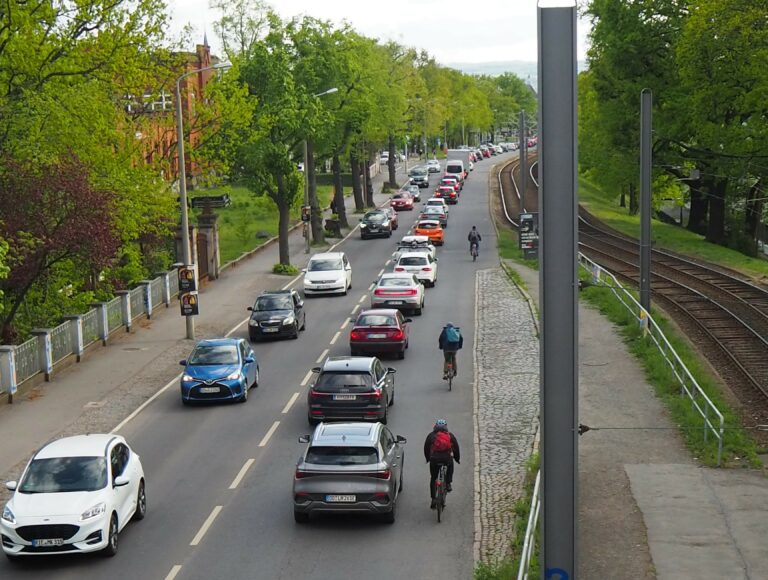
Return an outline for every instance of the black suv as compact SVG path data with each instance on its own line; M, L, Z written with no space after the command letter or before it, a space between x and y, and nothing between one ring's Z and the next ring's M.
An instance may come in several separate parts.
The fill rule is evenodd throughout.
M412 169L409 173L410 183L416 185L420 188L429 187L429 175L427 167L417 167Z
M360 223L360 229L361 239L366 239L372 237L391 237L393 228L390 218L386 210L374 210L366 213L363 217Z
M304 330L306 325L304 305L302 299L295 290L277 290L275 291L266 291L258 296L253 306L247 308L251 313L249 324L249 337L252 342L264 338L287 336L298 338L299 330Z
M322 367L312 368L313 372L318 374L308 393L308 420L311 425L317 425L320 421L337 420L358 420L379 421L386 424L388 416L388 407L394 403L394 377L395 369L385 367L377 357L328 357Z

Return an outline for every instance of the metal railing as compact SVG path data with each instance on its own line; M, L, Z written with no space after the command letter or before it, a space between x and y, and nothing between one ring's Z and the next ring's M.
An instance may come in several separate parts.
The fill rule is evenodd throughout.
M38 344L37 338L33 338L15 347L15 356L17 381L20 383L32 377L40 371L40 362Z
M143 285L130 291L129 293L131 306L131 318L134 319L146 313L145 290Z
M541 504L540 501L540 485L541 471L539 470L536 476L527 525L522 548L518 570L517 580L527 580L529 571L531 558L535 547L535 536L538 525L538 518Z
M153 308L155 308L163 302L163 282L162 278L156 278L152 280L150 285Z
M85 347L99 340L99 325L98 310L92 309L82 315L83 343Z
M107 315L108 331L110 334L123 326L122 303L122 299L118 297L113 299L107 303Z
M52 360L54 364L58 362L75 351L72 336L72 328L71 323L67 322L52 329L50 333L52 354Z
M724 417L699 385L667 339L663 332L650 315L640 304L631 292L621 285L615 276L587 257L579 253L579 264L592 274L593 279L597 284L606 276L609 280L608 287L622 304L646 327L648 337L653 341L675 377L680 387L680 394L689 397L692 406L702 418L703 422L702 428L704 442L707 443L709 432L718 440L717 465L721 464L722 449L724 432Z

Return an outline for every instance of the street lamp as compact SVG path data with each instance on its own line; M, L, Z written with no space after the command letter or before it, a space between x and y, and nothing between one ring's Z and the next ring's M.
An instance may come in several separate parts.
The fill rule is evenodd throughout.
M216 64L187 72L179 77L176 81L176 109L179 177L179 191L180 195L183 259L185 266L193 265L192 253L190 247L186 184L186 173L184 151L184 139L180 84L182 80L191 75L214 69L222 69L231 67L230 63L216 63ZM186 317L186 339L195 339L194 317L189 315Z
M309 190L308 167L308 162L307 139L305 138L303 142L304 190L304 205L306 208L309 204ZM303 229L306 241L305 248L305 254L310 254L310 240L309 221L305 221ZM338 92L338 87L333 87L325 91L311 95L315 98ZM311 209L309 215L311 220Z

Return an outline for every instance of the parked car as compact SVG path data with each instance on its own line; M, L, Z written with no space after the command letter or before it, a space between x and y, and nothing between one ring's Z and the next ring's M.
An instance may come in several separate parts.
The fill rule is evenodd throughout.
M422 252L429 253L432 257L436 257L436 249L427 236L404 236L397 246L397 250L393 254L393 260L397 260L402 252Z
M414 229L414 234L428 237L434 245L442 246L444 243L444 231L439 220L435 219L420 219L417 223Z
M259 385L259 366L252 348L244 338L217 338L200 340L187 359L179 362L185 368L180 381L182 403L232 401L247 402L249 389Z
M443 229L447 228L448 215L444 209L434 206L425 206L419 216L419 220L428 220L433 219L439 221Z
M308 421L312 426L321 421L334 420L357 420L380 421L386 425L388 416L388 407L394 403L394 379L395 369L385 367L377 357L327 357L322 367L316 367L312 369L317 375L308 392Z
M430 173L438 173L441 171L441 167L440 162L436 159L432 159L427 161L427 166L429 174Z
M381 165L385 165L388 163L389 159L389 151L385 151L380 154L380 163Z
M317 253L311 257L304 271L303 287L305 296L325 294L341 293L345 295L352 285L352 272L351 265L346 255L342 252Z
M402 210L412 211L414 207L414 198L409 192L405 191L399 191L393 195L390 201L391 207L397 211L404 211Z
M144 471L138 454L133 451L123 437L115 434L89 434L61 438L47 443L37 450L25 468L19 481L8 481L5 486L14 493L3 509L0 525L3 552L11 559L27 556L94 552L102 550L106 556L114 556L118 550L118 535L130 521L144 519L147 509Z
M361 239L367 239L373 237L391 237L393 226L390 220L389 212L382 210L374 210L366 213L363 217L360 223L360 231Z
M404 317L398 309L373 309L361 312L355 321L349 337L350 351L352 356L363 354L370 354L381 355L387 353L395 353L399 359L405 359L405 352L408 347L408 324L412 320Z
M403 436L394 436L389 429L380 423L323 423L317 426L313 434L300 437L299 442L308 444L296 467L293 483L294 520L298 523L307 523L312 513L365 513L377 515L389 524L395 522L397 501L403 486L404 447L406 440Z
M417 279L423 282L427 287L434 287L437 280L437 266L438 259L426 253L408 252L400 255L394 267L394 272L404 272L415 275Z
M383 274L376 283L371 293L371 308L386 308L411 311L415 314L420 315L424 306L425 295L423 283L413 274L392 272Z
M429 173L426 167L419 166L414 168L409 171L410 183L416 185L421 188L428 187L429 185Z
M289 336L294 339L298 338L299 331L305 329L306 321L306 315L303 301L296 290L277 290L275 291L266 291L258 296L253 306L247 308L251 313L249 321L249 337L251 341L267 338Z

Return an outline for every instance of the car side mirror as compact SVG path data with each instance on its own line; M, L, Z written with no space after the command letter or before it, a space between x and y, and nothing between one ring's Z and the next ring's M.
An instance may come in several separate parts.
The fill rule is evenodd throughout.
M304 303L305 302L298 302L296 305L297 308L299 308L303 307Z
M302 268L301 271L303 273L307 273L307 268Z
M255 358L249 356L244 359L244 361L246 364L250 364L255 362Z
M387 370L387 372L391 374L394 374L398 371L390 366Z
M130 482L129 478L123 475L119 475L121 476L117 476L114 480L114 487L121 487L126 485Z
M184 359L178 362L181 366L185 366L187 365L187 361L188 360Z
M247 311L253 311L253 307L247 307Z
M398 435L397 434L396 439L397 443L401 444L405 444L407 443L407 439L405 437Z
M302 443L306 443L305 444L310 442L310 435L302 435L298 437L298 442Z
M408 323L412 322L412 319L410 318L406 318L405 317L404 322Z
M5 483L6 487L9 491L15 491L17 488L17 481L9 481Z
M313 373L319 373L321 371L321 367L314 367L311 369Z

